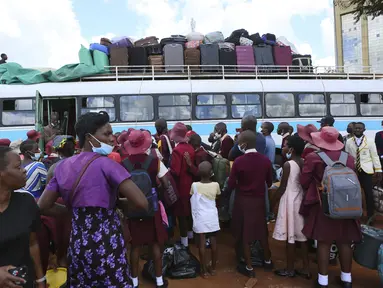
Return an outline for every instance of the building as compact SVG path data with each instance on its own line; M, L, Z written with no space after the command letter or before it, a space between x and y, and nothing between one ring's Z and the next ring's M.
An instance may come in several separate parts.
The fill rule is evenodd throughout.
M335 31L336 57L337 66L344 66L346 71L351 72L368 72L383 73L383 16L379 16L374 19L370 16L361 18L359 22L355 23L353 8L344 8L338 5L334 7Z

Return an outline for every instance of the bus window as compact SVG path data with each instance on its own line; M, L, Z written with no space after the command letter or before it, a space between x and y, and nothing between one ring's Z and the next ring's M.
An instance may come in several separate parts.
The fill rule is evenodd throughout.
M294 117L295 115L295 108L294 95L290 93L267 93L265 97L266 107L266 115L269 117L278 117L276 118L285 117Z
M232 118L243 118L243 117L248 115L252 115L256 117L261 117L262 115L262 109L260 100L260 96L257 94L233 94L232 97L232 107L231 105L232 113Z
M162 95L158 97L158 109L159 117L168 120L191 120L191 112L190 95Z
M226 97L225 95L218 95L207 94L203 95L197 95L196 117L199 119L223 119L227 118L227 114Z
M120 97L120 119L123 121L149 121L154 119L153 98L152 96L144 95L139 95L135 96L124 96Z
M3 101L2 124L7 126L16 125L35 125L35 100L31 99L21 99L19 100L5 100Z
M325 96L322 94L299 94L298 96L299 110L299 115L302 116L324 116L328 113L326 113L326 109Z
M383 95L381 94L361 94L361 105L360 103L361 114L364 116L380 116L382 115L383 107Z
M330 114L333 116L356 116L357 114L357 109L356 105L355 96L354 94L330 94Z
M82 101L81 114L85 114L89 112L97 112L104 111L108 113L110 118L111 123L112 122L116 120L115 115L115 110L114 97L100 97L97 96L93 97L86 97L82 98Z

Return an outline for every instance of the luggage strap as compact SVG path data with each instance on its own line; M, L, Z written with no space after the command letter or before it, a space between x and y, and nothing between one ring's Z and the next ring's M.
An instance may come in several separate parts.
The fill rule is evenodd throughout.
M146 160L142 163L141 164L141 169L147 171L151 163L154 158L152 156L148 155L147 156ZM127 158L123 161L123 163L130 173L131 172L135 170L135 165L140 163L136 163L133 165L131 161Z
M173 149L171 145L170 141L167 135L162 135L165 137L168 147L170 154L172 154Z
M317 154L324 162L326 165L331 167L335 165L337 163L330 159L330 158L325 152L321 151L320 150ZM343 151L341 151L341 154L338 161L336 161L346 166L347 164L348 154Z

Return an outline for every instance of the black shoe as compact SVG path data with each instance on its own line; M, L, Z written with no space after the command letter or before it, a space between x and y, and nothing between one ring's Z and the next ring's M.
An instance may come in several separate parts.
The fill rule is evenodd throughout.
M328 285L320 285L316 279L314 286L314 288L328 288Z
M167 288L168 286L168 281L164 279L163 281L163 285L160 286L156 285L156 288Z
M255 278L255 273L254 269L250 270L247 269L245 264L239 264L237 267L237 271L241 274L247 277L251 278Z
M352 288L352 283L350 282L346 282L342 281L339 277L339 282L341 287L344 288Z
M265 271L272 271L274 267L273 263L270 259L270 263L266 263L265 261L263 266Z
M295 270L295 274L307 280L309 280L313 277L312 276L310 272L304 272L300 270Z
M295 271L289 271L286 269L279 269L281 270L277 270L273 272L278 276L290 278L294 278L296 275Z

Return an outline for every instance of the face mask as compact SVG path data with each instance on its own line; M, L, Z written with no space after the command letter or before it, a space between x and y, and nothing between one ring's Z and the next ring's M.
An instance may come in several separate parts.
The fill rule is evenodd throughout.
M217 133L215 133L214 137L216 140L221 138L221 134Z
M90 143L92 147L92 151L101 155L106 156L112 153L114 148L113 146L107 144L102 142L97 139L92 135L90 134L91 137L95 139L99 144L100 142L100 147L94 147L92 143L90 142L88 143Z
M39 160L41 156L41 152L37 153L34 153L33 157L32 155L31 158L32 160L37 161Z
M351 134L353 131L353 129L351 128L347 128L347 133Z
M286 154L286 158L289 159L291 159L292 155L292 152L290 152Z
M238 147L239 151L241 151L244 155L246 151L243 147L242 149L241 147L242 146L238 145Z

